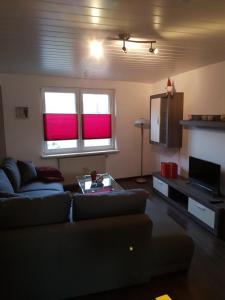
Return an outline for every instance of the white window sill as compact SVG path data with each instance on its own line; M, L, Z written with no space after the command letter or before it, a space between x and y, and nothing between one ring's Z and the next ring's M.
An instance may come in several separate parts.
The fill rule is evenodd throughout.
M88 156L103 155L119 153L119 150L115 150L117 149L113 150L107 150L95 151L85 152L75 153L57 154L42 154L41 157L44 158L58 158L75 157Z

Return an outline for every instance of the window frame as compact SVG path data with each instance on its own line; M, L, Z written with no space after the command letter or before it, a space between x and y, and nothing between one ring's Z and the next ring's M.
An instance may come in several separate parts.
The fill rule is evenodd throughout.
M49 87L41 88L42 108L42 153L44 157L49 156L75 155L90 154L90 155L98 152L101 153L112 151L117 151L116 147L115 126L115 90L111 89L104 89L82 88L67 88ZM77 147L68 148L54 149L49 150L47 147L47 141L44 140L44 130L43 115L46 111L45 110L45 92L60 93L75 93L75 102L76 112L78 116L78 132ZM110 106L111 121L112 135L110 145L102 146L92 146L90 147L84 146L84 141L82 138L82 124L81 116L83 112L83 101L82 95L86 93L87 94L106 94L109 96Z
M83 112L83 101L82 94L106 94L109 96L110 106L110 113L112 117L111 122L112 122L111 127L112 125L112 134L111 141L110 145L102 146L95 146L90 147L84 146L84 141L85 140L81 139L81 148L85 150L83 152L97 151L110 150L110 149L115 150L115 132L114 128L115 120L115 101L114 90L106 89L93 89L85 88L81 89L80 90L80 109L81 115ZM80 123L80 130L82 130L82 127ZM81 123L81 119L80 117L80 121Z

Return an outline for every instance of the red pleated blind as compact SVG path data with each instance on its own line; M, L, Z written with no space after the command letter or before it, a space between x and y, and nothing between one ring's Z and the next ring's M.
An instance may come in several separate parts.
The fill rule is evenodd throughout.
M78 137L78 121L77 114L52 114L48 113L43 115L44 127L44 137L45 141L64 140L68 140L77 139Z
M110 138L112 137L111 118L111 114L83 114L82 117L82 138L85 139L105 139Z

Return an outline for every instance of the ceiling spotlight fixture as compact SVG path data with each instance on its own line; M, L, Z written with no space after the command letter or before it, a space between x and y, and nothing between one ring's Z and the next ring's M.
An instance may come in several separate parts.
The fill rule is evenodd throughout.
M127 53L127 49L125 44L127 40L128 41L130 37L130 35L126 33L121 33L123 34L119 34L119 39L123 41L123 45L122 49L123 53Z
M117 39L113 39L116 40L121 40L123 41L123 45L122 50L124 53L127 53L126 42L139 43L145 43L150 44L149 52L155 54L155 55L159 53L159 52L158 48L154 48L153 45L153 44L157 42L154 40L136 40L130 39L130 34L126 33L121 33L119 34Z
M122 51L125 53L127 53L127 50L125 44L125 40L123 40L123 44Z
M155 41L150 41L149 40L150 44L149 52L155 54L156 56L159 52L158 48L153 48L152 44L157 42Z

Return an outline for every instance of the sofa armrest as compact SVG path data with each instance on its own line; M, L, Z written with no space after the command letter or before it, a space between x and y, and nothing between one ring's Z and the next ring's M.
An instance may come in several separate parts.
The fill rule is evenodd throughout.
M73 217L74 221L78 221L83 220L100 218L117 216L121 215L138 214L144 214L146 205L146 200L149 194L146 190L142 189L131 189L129 190L123 190L115 191L108 193L79 194L75 194L73 198Z
M51 195L42 197L26 197L26 196L7 198L0 198L0 229L11 229L15 228L43 225L57 223L67 222L69 219L71 203L71 195L68 191L55 194Z

